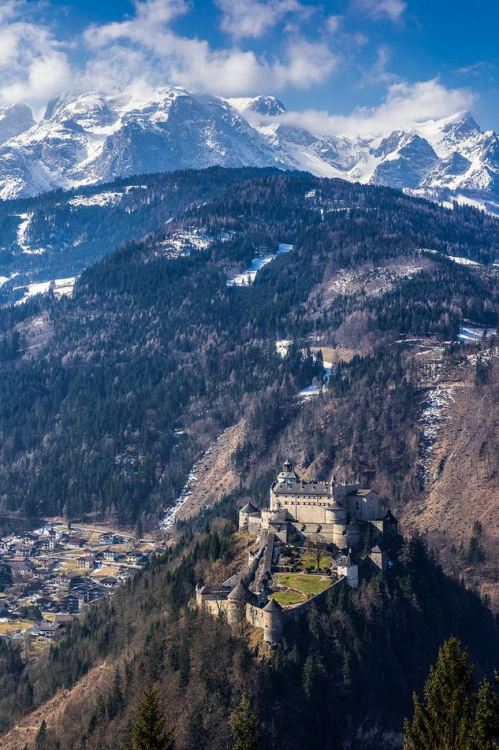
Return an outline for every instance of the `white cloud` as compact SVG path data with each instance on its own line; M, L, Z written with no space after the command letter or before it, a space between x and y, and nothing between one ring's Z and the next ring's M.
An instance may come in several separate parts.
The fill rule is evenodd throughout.
M19 4L16 0L4 0L0 6L0 24L12 18L16 15Z
M387 19L393 22L399 22L407 7L407 3L402 0L354 0L354 6L356 10L365 13L374 20Z
M135 4L135 14L131 19L88 28L84 38L95 53L89 68L95 73L95 69L109 70L118 56L121 62L120 77L125 80L137 71L137 56L143 61L140 67L142 75L155 84L161 75L163 82L228 96L262 92L262 88L270 92L280 90L287 86L306 88L323 81L333 70L337 62L337 57L324 42L309 42L293 35L284 39L279 56L271 58L234 46L229 48L213 49L206 40L182 36L171 29L171 21L189 9L183 0L143 0ZM299 5L292 0L279 0L279 6L298 9ZM253 29L254 33L263 28L261 18ZM245 35L251 30L247 25ZM128 51L131 58L127 62Z
M251 38L259 38L275 26L284 18L290 14L301 17L307 17L313 12L313 8L304 6L296 0L216 0L216 4L222 12L221 28L235 39Z
M126 40L142 45L158 53L164 52L166 39L165 34L173 20L187 13L189 7L185 0L137 0L134 4L135 14L132 18L122 21L112 22L107 24L90 26L85 32L84 37L86 41L92 48L97 49L119 41Z
M358 88L365 88L371 86L377 86L390 84L398 80L398 76L390 71L388 68L392 56L390 46L382 44L377 48L375 61L371 67L362 71L360 77L358 84Z
M348 116L335 116L323 111L309 110L298 112L289 112L280 116L280 120L304 127L323 135L361 135L368 136L385 135L396 129L410 129L427 120L446 117L456 112L469 109L475 97L468 89L448 89L436 79L413 83L402 82L390 85L385 99L378 107L358 109Z
M70 65L63 47L54 36L50 28L30 19L30 8L24 0L7 0L0 8L0 104L6 105L22 100L37 108L42 107L49 98L69 85L72 79Z
M175 31L173 22L193 8L189 0L135 0L133 15L123 20L87 28L79 42L87 47L88 61L82 68L71 64L69 56L71 50L56 38L52 29L31 11L39 4L22 0L0 0L0 105L22 101L32 105L39 112L49 98L66 90L99 90L106 92L131 86L143 94L160 85L178 85L194 91L203 91L227 97L279 92L287 88L303 89L324 83L339 64L339 57L324 40L308 41L289 25L283 28L282 41L275 55L262 54L234 43L224 48L213 48L206 39L183 36ZM390 49L383 45L378 48L376 61L367 76L388 85L386 97L378 106L355 110L350 116L335 116L323 111L310 110L283 114L279 120L301 125L321 134L384 134L396 128L407 128L420 121L446 116L456 111L469 108L473 100L472 94L466 89L448 89L437 79L415 83L395 82L387 71ZM246 20L237 35L256 37L290 13L300 14L302 6L295 0L247 0L245 8L261 11L264 4L271 15L254 15L253 24ZM376 14L383 13L393 20L399 18L406 6L401 0L355 0ZM324 31L336 31L341 18L324 16ZM228 9L223 18L225 24L242 12L239 0L233 0L233 14ZM229 8L228 0L217 0L222 7Z
M328 32L333 33L337 32L340 29L343 18L339 15L332 15L327 17L326 22L326 28Z

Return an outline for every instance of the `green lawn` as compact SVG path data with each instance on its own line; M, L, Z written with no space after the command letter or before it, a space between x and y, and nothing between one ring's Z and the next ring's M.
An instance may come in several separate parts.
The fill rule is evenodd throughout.
M301 564L304 569L308 568L312 568L313 570L317 570L316 557L312 552L308 551L301 554L300 560ZM320 560L319 568L324 569L331 567L332 562L332 557L328 554L322 554Z
M279 573L273 577L276 584L284 587L289 588L306 595L315 595L321 592L331 584L331 579L316 575L310 575L299 573Z
M272 598L273 598L283 607L287 607L302 603L308 598L303 594L296 591L277 591L272 594Z

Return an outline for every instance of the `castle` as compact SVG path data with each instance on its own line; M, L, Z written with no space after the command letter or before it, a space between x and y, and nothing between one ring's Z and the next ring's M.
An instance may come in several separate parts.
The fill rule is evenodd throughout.
M272 531L282 542L287 542L291 534L295 533L307 537L317 534L340 549L355 547L360 541L360 522L368 523L375 531L375 535L384 533L394 524L394 518L390 512L383 514L379 497L372 489L362 487L358 484L336 484L332 482L303 481L299 478L291 462L287 460L270 489L270 507L260 510L248 502L239 512L239 530L257 534L263 531Z
M342 484L301 480L291 463L288 459L270 489L270 503L268 508L258 508L249 502L239 510L239 530L255 536L256 547L249 552L248 564L244 571L230 578L219 586L196 586L196 606L217 617L222 612L232 627L245 622L262 629L264 643L275 644L281 639L284 623L302 616L310 607L324 599L332 588L345 585L356 588L359 582L359 568L384 573L388 563L387 549L389 540L398 533L397 522L391 512L383 512L379 496L371 488L363 488L358 484ZM330 571L321 577L323 584L322 590L293 606L282 607L275 597L275 583L279 584L279 570L284 569L282 558L284 549L300 550L307 544L315 544L337 550L337 557L331 557ZM361 555L358 549L370 539L369 550Z

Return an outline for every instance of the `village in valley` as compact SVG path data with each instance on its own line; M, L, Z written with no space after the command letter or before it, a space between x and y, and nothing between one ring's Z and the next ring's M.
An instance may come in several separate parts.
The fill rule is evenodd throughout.
M160 550L160 545L151 539L136 540L130 536L110 529L66 524L61 522L47 524L28 532L12 533L0 538L0 637L19 642L26 648L50 642L63 632L65 626L95 602L112 595L139 570Z

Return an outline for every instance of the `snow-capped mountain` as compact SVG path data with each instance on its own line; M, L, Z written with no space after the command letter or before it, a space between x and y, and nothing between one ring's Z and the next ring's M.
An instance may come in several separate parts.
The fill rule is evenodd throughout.
M181 168L203 168L216 165L229 167L252 166L287 166L278 162L271 147L239 112L222 99L206 95L193 96L183 89L158 89L146 97L127 95L109 97L93 94L60 98L50 102L41 121L25 128L0 146L0 198L26 197L59 187L67 188L107 181L119 176L175 170Z
M499 214L499 138L493 131L483 132L468 112L417 124L409 131L396 130L387 136L360 137L353 134L329 135L313 132L295 124L280 101L271 95L226 100L213 96L192 94L180 88L162 88L140 95L129 93L111 96L92 94L64 96L50 102L42 119L36 124L28 107L18 105L0 111L0 199L31 196L48 190L100 183L121 176L220 165L229 167L264 166L305 170L322 177L336 177L368 183L388 185L445 202L454 200L479 204Z
M483 132L469 112L462 112L446 118L418 123L409 131L396 130L385 137L360 137L353 135L324 136L293 125L289 118L279 116L285 113L282 103L275 99L278 111L271 116L265 115L270 97L255 97L254 99L230 100L278 154L280 160L294 168L307 170L319 176L336 177L372 184L386 185L450 204L454 201L479 205L495 213L499 213L499 138L494 131Z
M18 104L5 108L0 108L0 145L29 129L35 124L32 113L30 108L22 104Z

